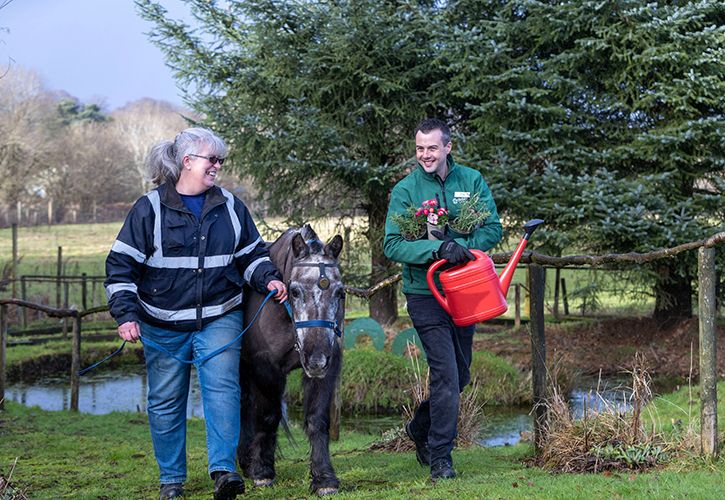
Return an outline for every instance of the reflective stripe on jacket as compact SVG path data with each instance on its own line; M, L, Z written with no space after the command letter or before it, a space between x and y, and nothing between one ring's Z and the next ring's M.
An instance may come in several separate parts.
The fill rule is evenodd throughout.
M404 214L409 207L419 208L424 200L438 199L441 206L447 208L452 219L458 215L459 210L458 203L478 192L481 206L491 212L482 226L467 235L452 232L456 242L466 247L488 251L500 241L502 236L502 229L495 203L490 190L479 171L456 163L449 154L448 159L448 173L444 182L435 174L429 174L419 165L409 174L395 185L392 191L385 227L384 252L387 257L402 264L403 292L431 295L426 279L427 270L433 259L432 251L440 249L441 241L424 239L409 241L403 238L397 225L390 219L393 214Z
M188 210L172 184L164 184L140 198L131 209L106 261L106 291L111 314L118 323L141 320L168 329L184 331L200 329L207 323L229 311L239 308L243 299L242 287L245 283L266 295L266 285L273 279L282 279L270 260L267 250L245 205L228 191L215 186L207 191L200 220Z

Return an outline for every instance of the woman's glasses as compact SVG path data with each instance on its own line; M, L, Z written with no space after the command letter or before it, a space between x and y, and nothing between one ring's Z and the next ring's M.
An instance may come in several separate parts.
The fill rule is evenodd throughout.
M218 162L221 166L224 162L226 158L222 158L215 156L206 156L194 154L189 154L186 156L191 156L206 159L211 162L212 165L214 165Z

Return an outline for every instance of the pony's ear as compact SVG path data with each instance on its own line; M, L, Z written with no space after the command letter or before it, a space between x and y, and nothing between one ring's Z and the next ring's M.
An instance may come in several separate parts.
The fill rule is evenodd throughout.
M337 235L325 245L324 249L324 253L332 258L337 259L342 249L343 245L343 238L339 235Z
M317 235L309 223L305 223L301 229L300 232L305 240L306 241L313 241L319 239Z
M294 256L298 259L306 257L309 255L309 249L304 238L298 232L293 238L292 245Z

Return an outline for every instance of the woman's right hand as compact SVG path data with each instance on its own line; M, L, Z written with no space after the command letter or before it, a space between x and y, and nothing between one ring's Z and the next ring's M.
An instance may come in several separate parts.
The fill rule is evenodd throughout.
M121 338L125 341L133 343L137 342L141 336L140 328L137 322L133 321L129 321L122 324L118 327L118 333Z

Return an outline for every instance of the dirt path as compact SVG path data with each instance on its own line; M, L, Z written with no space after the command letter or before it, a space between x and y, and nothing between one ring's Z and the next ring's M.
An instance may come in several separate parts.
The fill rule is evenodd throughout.
M596 374L601 370L604 375L614 375L630 368L636 352L644 353L651 376L661 378L677 378L688 377L692 363L693 378L698 376L698 318L684 321L671 329L659 330L650 318L612 318L593 322L560 325L547 327L546 334L546 350L548 359L558 359L584 374ZM531 353L529 335L525 328L516 332L480 333L475 336L474 349L485 349L504 357L522 369L529 368ZM725 326L718 326L718 378L725 378Z

